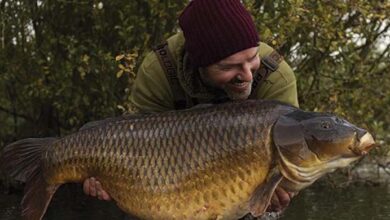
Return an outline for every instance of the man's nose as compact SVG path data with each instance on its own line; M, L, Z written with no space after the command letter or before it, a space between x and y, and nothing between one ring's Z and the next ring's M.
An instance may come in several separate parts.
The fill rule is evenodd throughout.
M238 79L242 81L251 81L253 77L253 76L250 65L244 65L240 74L240 75L237 76Z

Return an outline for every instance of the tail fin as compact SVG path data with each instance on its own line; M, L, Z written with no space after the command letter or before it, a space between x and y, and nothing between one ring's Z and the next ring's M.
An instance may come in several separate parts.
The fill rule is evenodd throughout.
M26 182L24 196L21 204L22 208L22 215L24 219L33 220L41 220L52 197L59 185L50 185L44 180L42 169L42 161L41 159L48 146L56 140L56 138L30 138L28 139L24 139L13 143L5 147L0 161L2 169L12 177L19 180L23 180Z

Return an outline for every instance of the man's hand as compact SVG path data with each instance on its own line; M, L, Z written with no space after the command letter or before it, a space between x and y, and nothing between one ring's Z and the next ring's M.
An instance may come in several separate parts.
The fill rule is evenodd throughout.
M294 195L294 193L288 192L283 189L284 188L278 187L277 187L271 199L271 203L267 210L267 212L279 212L284 210L289 204L291 199ZM107 201L111 200L111 198L109 194L103 189L101 183L98 181L93 177L90 178L85 180L83 185L83 189L85 194L93 197L98 197L99 200L103 200Z
M111 200L111 198L109 194L103 189L101 183L98 181L93 177L90 178L85 180L83 184L83 190L85 194L93 197L97 197L99 200L103 200L107 201Z
M295 194L294 193L285 191L283 188L279 187L277 187L271 199L271 203L267 210L269 212L280 212L284 210L289 204L291 199Z

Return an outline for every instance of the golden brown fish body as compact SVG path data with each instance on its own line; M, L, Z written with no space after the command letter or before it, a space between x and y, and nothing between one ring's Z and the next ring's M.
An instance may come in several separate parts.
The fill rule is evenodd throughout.
M346 144L339 143L340 131L329 140L329 135L316 131L306 137L307 129L316 129L316 119L321 116L325 119L332 121L329 115L314 115L303 119L296 111L304 115L309 114L290 106L268 101L248 101L240 103L232 103L182 111L146 115L121 117L87 125L78 132L60 139L29 139L20 141L8 146L4 152L5 166L15 175L27 175L26 193L22 203L24 210L23 215L29 219L41 219L51 198L58 186L67 182L80 182L91 176L96 177L120 207L126 212L144 219L237 219L248 213L258 216L264 213L275 188L279 183L293 191L297 191L309 185L325 173L340 166L340 162L333 162L333 166L326 166L331 161L339 161L346 157L356 159L361 156L355 152L366 151L373 143L372 137L362 143L352 143L352 139L360 140L364 134L357 136L356 127L349 124L341 129L345 133L342 137ZM308 144L302 144L310 141L310 137L316 137L319 133L328 139L323 141L328 143L317 149L311 149ZM308 178L301 178L301 170L312 169ZM16 159L25 154L29 155L26 160ZM329 146L337 142L336 150ZM324 159L318 158L319 155L327 155Z
M44 159L46 180L52 185L72 181L81 181L90 176L95 176L123 210L145 219L215 219L219 216L234 219L248 213L247 204L251 194L259 183L263 182L271 166L272 154L270 141L272 124L276 120L278 111L289 111L290 107L278 105L270 105L265 108L260 109L251 104L231 111L221 107L209 109L198 109L185 111L180 114L173 112L106 122L104 126L95 126L61 139L50 148Z

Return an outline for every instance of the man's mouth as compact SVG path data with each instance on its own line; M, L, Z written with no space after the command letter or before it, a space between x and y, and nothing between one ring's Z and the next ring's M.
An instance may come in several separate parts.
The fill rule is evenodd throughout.
M240 81L242 82L231 82L229 83L229 87L236 92L242 92L248 89L248 87L250 84L250 82L244 82Z

